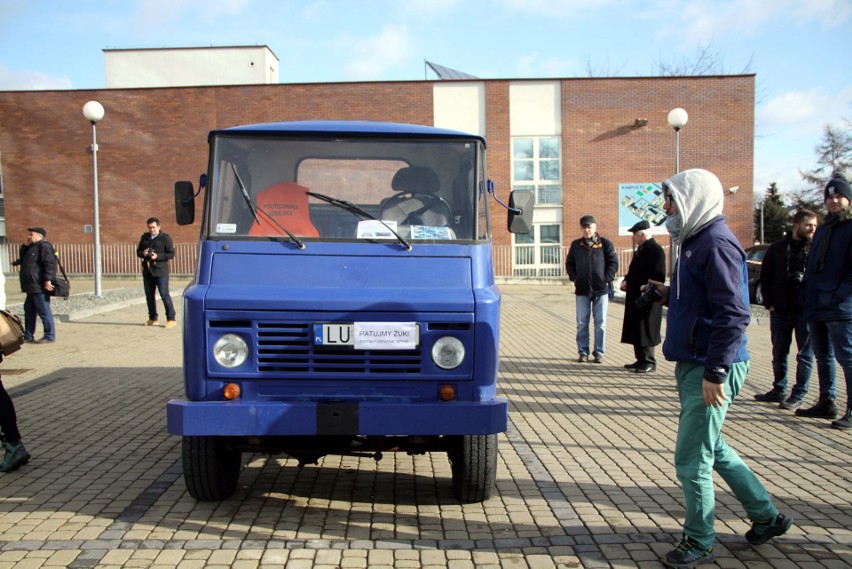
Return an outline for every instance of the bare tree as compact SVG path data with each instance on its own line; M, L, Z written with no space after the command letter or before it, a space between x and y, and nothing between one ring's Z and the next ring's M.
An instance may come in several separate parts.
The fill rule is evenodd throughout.
M720 75L727 74L724 63L723 52L713 47L712 42L698 45L693 56L684 56L677 60L665 60L661 58L656 62L657 74L661 76L687 76ZM738 74L751 73L752 57Z
M585 77L614 77L622 75L624 64L620 65L617 69L613 70L608 57L604 64L597 64L593 63L590 56L586 54L584 61Z
M804 191L803 195L821 202L822 195L821 193L829 178L836 172L842 172L848 176L852 165L852 121L845 119L839 124L825 124L822 141L815 148L818 166L814 170L804 171L800 170L801 177L810 187Z

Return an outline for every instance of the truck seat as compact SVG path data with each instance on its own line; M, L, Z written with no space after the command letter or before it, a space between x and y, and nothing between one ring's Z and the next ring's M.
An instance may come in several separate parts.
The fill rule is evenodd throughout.
M448 203L438 195L440 185L438 177L434 171L428 168L418 167L405 167L396 172L392 180L391 186L397 193L383 201L380 206L382 219L396 221L401 225L449 226L452 217L452 212Z
M255 236L283 236L287 234L272 221L273 220L297 236L310 237L319 237L319 233L311 220L308 205L308 189L293 182L280 182L265 189L258 193L255 200L258 210L257 214L260 222L255 221L247 234Z

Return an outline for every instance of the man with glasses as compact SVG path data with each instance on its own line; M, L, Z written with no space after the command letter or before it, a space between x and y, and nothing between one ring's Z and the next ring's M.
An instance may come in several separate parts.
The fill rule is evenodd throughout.
M144 326L155 326L159 324L157 303L154 292L158 291L165 307L166 320L165 328L172 328L176 326L176 312L169 291L169 274L168 261L173 258L175 252L173 242L169 235L160 231L160 223L157 218L151 217L147 221L148 232L142 235L137 250L137 256L142 259L143 284L146 296L149 317Z
M669 287L652 280L663 298L659 301L668 305L667 330L663 351L667 360L676 362L675 373L681 407L675 453L676 472L683 489L686 511L682 538L662 560L667 567L685 569L714 561L714 469L724 479L744 508L753 525L744 537L751 545L759 545L785 533L792 525L792 518L779 513L761 482L723 438L721 431L728 408L743 386L749 367L745 331L750 320L746 255L722 216L724 190L718 178L706 170L694 169L679 173L664 182L666 225L674 243L680 245Z

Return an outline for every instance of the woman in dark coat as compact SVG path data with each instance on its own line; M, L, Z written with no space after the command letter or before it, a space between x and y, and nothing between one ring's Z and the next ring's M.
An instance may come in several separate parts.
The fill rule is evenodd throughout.
M641 310L634 303L642 294L640 288L651 280L665 283L666 271L666 262L665 253L662 248L648 233L651 224L642 220L629 229L633 234L633 241L636 248L627 273L621 284L621 290L626 292L625 309L621 343L633 344L636 361L623 367L633 370L637 373L650 373L656 370L656 361L653 347L661 343L662 305L653 302L648 310Z

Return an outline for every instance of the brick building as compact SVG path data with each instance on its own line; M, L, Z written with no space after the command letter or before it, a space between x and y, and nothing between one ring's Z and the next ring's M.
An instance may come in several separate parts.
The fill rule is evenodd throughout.
M101 237L103 244L136 244L148 216L157 216L176 243L195 243L199 225L180 227L174 223L173 190L175 180L196 180L207 167L207 134L208 130L261 122L318 119L388 121L440 126L484 135L488 142L488 168L499 195L505 198L511 188L530 188L536 191L535 231L529 236L511 236L505 229L505 210L494 209L494 243L509 256L498 270L509 275L561 276L562 250L579 235L578 219L586 213L596 216L600 232L628 251L630 246L624 207L626 191L670 177L675 168L675 133L665 120L670 109L681 106L689 112L689 121L680 134L680 167L703 167L717 174L726 188L739 187L739 192L726 195L725 215L744 247L752 243L752 201L755 75L730 76L615 78L572 78L541 80L481 80L249 85L59 91L0 91L0 183L4 200L7 242L20 243L28 226L46 226L51 243L91 245L93 220L92 129L81 113L84 102L97 99L107 112L97 126ZM71 266L71 272L88 272L91 268Z

